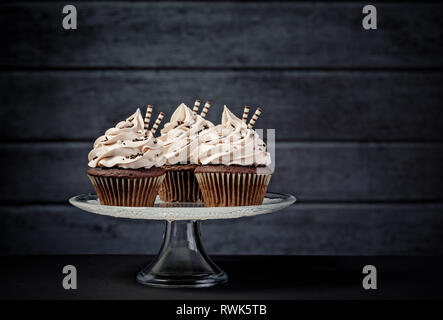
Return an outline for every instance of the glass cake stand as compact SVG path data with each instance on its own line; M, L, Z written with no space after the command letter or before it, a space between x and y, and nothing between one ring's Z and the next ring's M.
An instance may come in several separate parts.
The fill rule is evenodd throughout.
M96 194L86 194L73 197L68 201L74 206L92 213L122 218L160 220L166 220L166 227L160 252L151 264L138 273L136 280L142 284L157 287L207 287L228 281L227 274L216 265L212 261L206 254L203 248L200 237L200 221L211 219L228 219L252 216L277 211L287 207L295 202L295 197L287 194L267 193L262 204L255 206L223 207L205 207L203 203L164 203L157 197L154 207L129 207L100 205Z

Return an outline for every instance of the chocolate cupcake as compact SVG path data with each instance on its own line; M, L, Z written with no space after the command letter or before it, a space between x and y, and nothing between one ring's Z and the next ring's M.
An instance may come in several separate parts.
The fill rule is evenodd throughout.
M194 171L198 163L198 137L201 132L215 126L209 121L204 119L210 106L210 102L206 102L201 114L197 114L201 102L197 100L192 110L182 103L178 107L172 115L170 120L161 131L161 135L159 139L163 142L164 148L165 165L163 167L165 170L165 178L159 192L161 200L167 202L202 202L202 197L201 192L197 181L194 174Z
M106 131L104 135L98 138L88 156L89 164L88 175L96 191L102 205L139 207L144 206L153 206L160 187L164 178L164 170L162 166L165 162L163 151L162 142L154 137L155 132L164 115L161 112L152 129L148 131L149 121L152 111L152 106L148 106L148 110L144 122L139 109L134 114L124 121L119 122L115 127Z
M238 118L225 106L222 117L222 123L206 131L200 135L199 162L202 164L195 169L195 175L202 193L205 205L209 207L214 206L239 206L258 205L262 204L272 173L269 167L271 160L270 155L266 150L266 146L252 127L262 111L259 107L248 125L246 123L249 107L245 107L243 121Z

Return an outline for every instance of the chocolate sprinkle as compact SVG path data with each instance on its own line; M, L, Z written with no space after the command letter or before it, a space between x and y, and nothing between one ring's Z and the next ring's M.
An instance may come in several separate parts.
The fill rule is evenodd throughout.
M144 155L142 153L138 153L133 155L127 156L126 155L126 159L136 159L136 158Z

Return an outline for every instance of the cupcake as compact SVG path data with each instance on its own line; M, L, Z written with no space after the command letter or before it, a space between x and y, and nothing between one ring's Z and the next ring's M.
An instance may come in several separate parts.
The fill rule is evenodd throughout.
M88 175L97 193L101 205L140 207L145 206L153 206L161 184L164 178L164 171L161 167L165 162L163 151L162 142L153 136L164 115L161 112L152 129L148 131L149 121L152 111L152 106L148 106L148 110L144 121L139 109L131 116L124 121L119 122L115 127L107 130L104 135L97 138L88 156L89 164Z
M205 205L209 207L219 206L245 206L262 204L272 173L269 167L271 160L270 155L266 150L266 145L252 127L262 111L259 107L248 124L246 124L249 107L245 107L242 121L238 118L225 106L222 117L222 121L220 125L211 128L200 134L200 145L198 158L201 165L195 169L195 175L202 193Z
M201 192L194 174L194 171L198 163L198 136L203 131L215 127L212 123L204 118L210 106L210 102L206 102L200 115L197 113L200 105L200 100L196 100L192 111L184 103L180 104L172 115L170 121L164 125L159 138L163 142L164 150L165 164L163 167L165 170L165 178L159 192L161 200L167 202L202 202L202 197Z

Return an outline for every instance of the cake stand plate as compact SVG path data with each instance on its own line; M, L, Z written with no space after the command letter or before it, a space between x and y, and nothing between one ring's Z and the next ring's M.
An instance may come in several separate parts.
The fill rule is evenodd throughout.
M162 246L158 255L151 264L138 273L136 280L142 284L157 287L207 287L227 281L227 276L206 254L203 248L200 237L200 221L211 219L228 219L252 216L277 211L287 207L295 202L295 197L287 194L267 193L262 204L255 206L223 207L205 207L203 203L164 203L157 197L154 207L129 207L100 205L97 195L93 194L78 195L69 199L71 205L92 213L122 218L160 220L166 220L166 226Z

